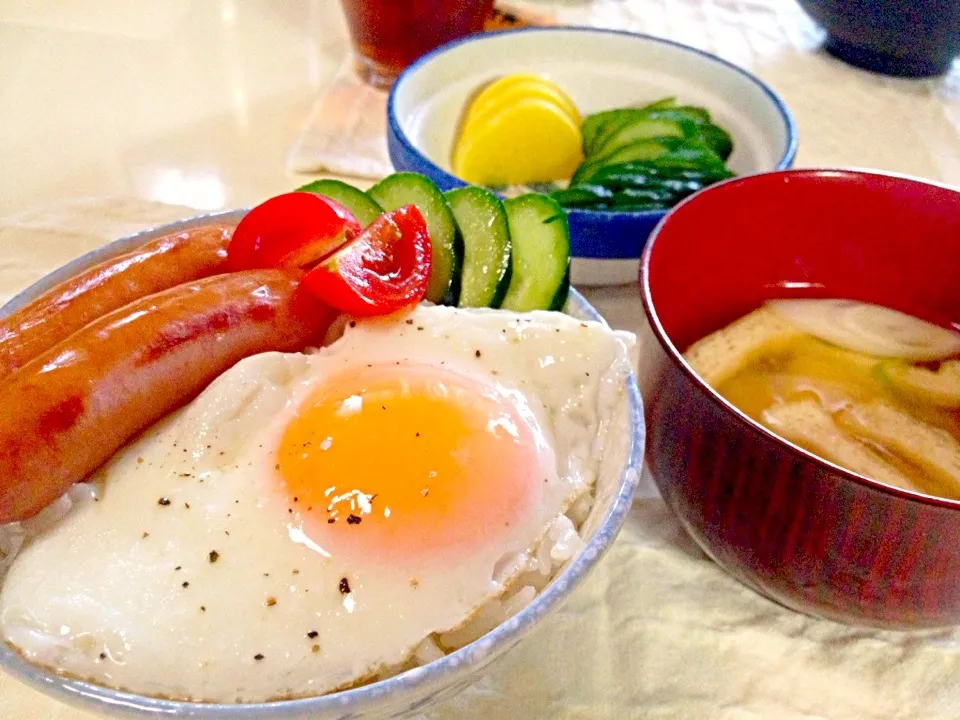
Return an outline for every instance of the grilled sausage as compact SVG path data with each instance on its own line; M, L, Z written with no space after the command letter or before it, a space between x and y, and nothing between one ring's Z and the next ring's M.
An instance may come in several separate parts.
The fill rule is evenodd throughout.
M135 250L97 265L58 285L19 310L0 320L0 380L92 321L142 297L188 282L201 279L225 271L227 246L231 236L230 228L214 224L162 237L146 243Z
M82 480L142 430L191 399L216 377L244 357L267 351L297 351L321 337L335 314L299 287L300 273L281 270L258 270L222 275L186 284L140 299L88 325L17 371L0 385L0 524L31 517L62 494L72 484Z

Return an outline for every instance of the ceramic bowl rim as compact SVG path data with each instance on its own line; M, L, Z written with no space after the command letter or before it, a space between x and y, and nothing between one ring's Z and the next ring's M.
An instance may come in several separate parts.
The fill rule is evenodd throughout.
M338 715L377 707L381 703L393 701L407 692L444 680L452 681L508 650L550 611L555 609L585 578L612 545L625 521L638 485L645 444L645 419L635 372L631 371L627 381L629 439L624 467L609 509L605 512L592 537L541 593L517 614L474 642L431 663L383 680L340 692L300 699L246 704L185 702L162 700L63 677L27 661L9 645L0 641L0 670L52 697L97 711L132 716L137 712L144 717L191 717L219 720L230 718L284 720L328 712ZM198 215L147 229L102 245L47 274L7 301L0 309L0 317L9 314L52 286L88 267L162 235L209 223L236 223L248 211L240 209ZM595 308L571 287L571 300L583 319L605 322Z
M431 174L442 178L444 182L462 186L468 184L456 176L444 170L416 147L401 127L396 110L397 96L412 75L444 54L462 45L493 40L500 36L517 35L531 33L561 34L566 33L624 36L637 40L670 46L698 55L701 59L721 65L726 69L735 72L760 89L776 109L783 123L786 140L786 145L774 171L789 169L794 161L798 148L798 129L792 114L784 101L772 88L751 72L723 58L690 45L653 35L622 30L579 26L548 26L520 28L489 33L481 33L447 43L421 57L402 72L390 90L387 105L387 119L389 132L406 151L418 158ZM663 216L669 210L629 211L570 209L567 214L579 213L586 217L593 217L601 219L619 218L651 219Z
M843 176L850 178L878 177L921 184L951 191L960 197L960 187L905 174L858 167L786 169L723 180L680 202L663 218L651 232L641 257L640 274L641 298L645 314L655 338L673 365L677 368L727 417L747 431L755 432L783 448L785 453L820 466L831 473L873 490L902 499L927 505L960 511L960 501L911 491L888 485L835 464L781 437L751 418L724 398L694 371L662 326L653 300L650 285L650 268L651 256L661 232L674 213L681 213L701 196L729 185L749 183L768 176L813 177Z

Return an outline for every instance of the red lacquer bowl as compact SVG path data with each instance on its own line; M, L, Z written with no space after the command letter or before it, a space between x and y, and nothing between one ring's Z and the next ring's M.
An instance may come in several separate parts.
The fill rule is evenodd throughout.
M753 309L766 299L804 294L852 298L882 304L945 324L960 320L960 191L916 180L860 171L794 170L735 179L705 190L676 207L655 230L644 254L641 274L642 294L653 335L647 384L656 390L645 396L648 432L647 459L663 496L689 533L716 562L749 587L792 609L835 620L893 628L945 627L960 622L960 502L933 498L886 486L828 463L777 437L729 405L691 370L680 355L691 343Z

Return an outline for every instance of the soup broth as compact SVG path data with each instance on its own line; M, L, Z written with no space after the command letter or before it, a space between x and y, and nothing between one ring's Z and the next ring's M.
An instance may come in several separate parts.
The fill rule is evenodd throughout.
M960 499L960 362L954 357L960 349L960 335L913 318L877 308L885 322L907 323L907 328L891 329L881 325L877 355L862 351L872 345L863 339L879 328L855 328L848 339L831 318L824 318L828 330L818 333L817 323L805 322L803 304L822 301L795 301L787 314L766 306L696 343L684 354L691 366L728 401L756 421L803 448L841 466L880 481L922 493ZM905 346L899 353L895 342L886 347L892 337ZM917 361L917 355L928 359L931 353L944 357ZM871 311L862 315L868 325L871 321ZM799 309L799 321L790 314ZM839 341L856 348L840 347ZM858 308L876 308L857 303Z

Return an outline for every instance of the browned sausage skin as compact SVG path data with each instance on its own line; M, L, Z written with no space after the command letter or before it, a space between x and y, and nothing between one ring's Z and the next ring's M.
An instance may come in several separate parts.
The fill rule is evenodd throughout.
M320 337L335 315L299 288L300 273L277 270L257 270L223 275L180 286L143 298L91 323L15 372L0 389L0 524L30 518L62 494L72 484L82 480L140 432L194 397L210 382L242 358L265 351L298 351Z
M99 264L56 286L19 310L0 320L0 380L95 319L143 297L185 283L211 276L225 271L226 251L232 232L227 226L211 225L165 236L148 242L135 250Z

